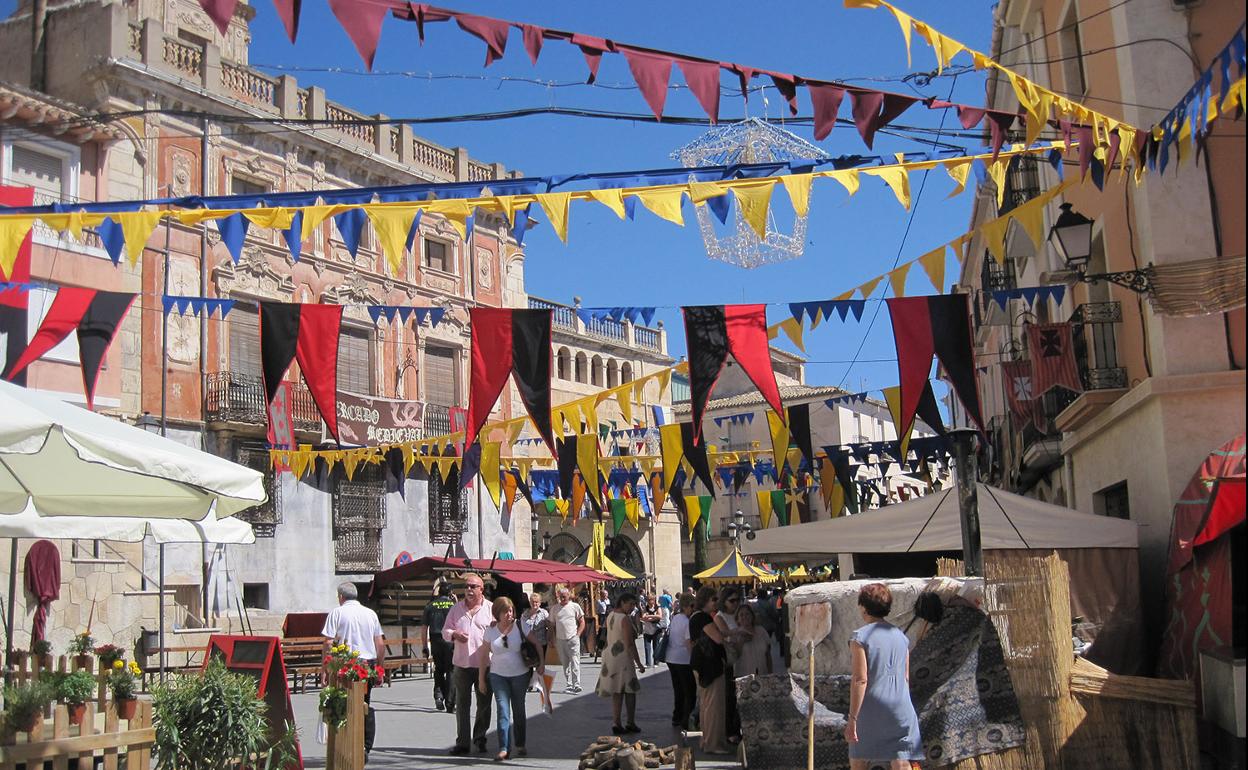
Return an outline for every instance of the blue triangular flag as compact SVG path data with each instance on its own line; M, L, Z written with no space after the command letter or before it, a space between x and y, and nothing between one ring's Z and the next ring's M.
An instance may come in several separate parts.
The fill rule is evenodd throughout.
M648 326L652 323L656 310L654 307L644 307L640 309L641 317L645 325Z
M1057 285L1053 286L1047 287L1050 296L1059 306L1063 301L1066 290L1066 286L1062 285Z
M399 318L403 324L407 324L409 320L416 311L416 308L408 306L401 306L397 308L397 313Z
M722 224L726 224L730 212L732 195L723 195L721 196L713 197L706 200L706 204L710 210ZM635 198L629 197L625 201L635 200Z
M419 208L416 212L405 243L405 250L412 253L415 242L416 235L418 234L423 211Z
M374 323L375 324L379 323L381 317L384 313L384 307L379 305L370 305L367 310Z
M444 308L431 308L429 311L429 317L431 325L435 327L439 324L446 312Z
M227 247L233 261L236 265L241 259L242 250L249 227L249 220L240 212L223 218L217 219L215 223L222 239L222 243Z
M293 214L291 227L283 232L283 237L286 243L292 258L296 261L300 259L302 244L302 225L303 213L301 209Z
M1040 292L1040 287L1022 287L1017 290L1021 295L1022 299L1030 306L1034 306Z
M236 300L230 299L216 300L220 315L220 318L225 319L233 308Z
M336 226L349 253L356 258L364 226L367 221L367 215L362 208L351 208L338 214L333 217Z
M1000 306L1002 310L1005 310L1007 302L1011 299L1011 292L1008 290L1000 290L992 292L992 298L994 302Z
M119 264L125 245L124 234L119 224L111 218L104 218L97 228L97 233L107 253L114 264Z
M165 315L169 314L175 305L176 301L176 297L169 295L164 295L162 298L163 311ZM0 284L0 289L7 288L2 284Z
M790 312L794 320L799 323L803 322L803 318L807 310L808 303L790 303L789 306Z
M205 307L205 299L196 297L194 298L187 298L186 303L188 307L192 312L192 315L198 317Z

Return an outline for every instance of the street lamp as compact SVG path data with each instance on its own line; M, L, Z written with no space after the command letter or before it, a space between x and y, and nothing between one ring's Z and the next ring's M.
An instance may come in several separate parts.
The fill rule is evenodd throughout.
M160 435L161 431L160 421L156 418L152 416L150 412L144 412L141 416L136 419L135 426L140 428L148 432Z
M1141 269L1091 274L1086 273L1091 258L1093 221L1072 208L1072 204L1067 202L1060 205L1061 213L1051 228L1048 240L1065 265L1065 269L1054 277L1072 284L1078 282L1093 284L1103 280L1142 294L1152 294L1153 266L1149 265Z
M734 512L731 521L727 524L727 528L729 535L733 540L734 548L739 548L739 543L741 535L752 541L756 536L751 525L745 522L745 517L743 511L739 509Z
M538 516L535 512L531 518L531 546L533 553L533 558L536 559L540 557L539 544L539 538L540 524Z

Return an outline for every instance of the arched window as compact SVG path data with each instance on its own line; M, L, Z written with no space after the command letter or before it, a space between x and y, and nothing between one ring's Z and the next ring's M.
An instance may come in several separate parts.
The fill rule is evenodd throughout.
M591 385L602 387L603 382L603 361L600 356L596 355L592 358L591 373Z
M579 383L587 383L587 356L582 352L577 352L575 359L575 381Z
M569 380L571 373L571 355L568 348L563 347L559 349L556 357L557 369L557 378L564 380Z
M627 536L621 533L611 538L606 545L605 554L612 561L627 572L639 577L645 574L647 570L639 547Z
M554 535L551 539L549 547L545 551L543 557L550 560L568 563L573 562L584 550L582 543L572 534L565 532L561 532Z
M620 373L620 378L621 384L632 382L634 378L631 363L626 362L621 366Z
M615 359L609 359L606 368L606 387L613 388L619 384L618 371L618 365Z

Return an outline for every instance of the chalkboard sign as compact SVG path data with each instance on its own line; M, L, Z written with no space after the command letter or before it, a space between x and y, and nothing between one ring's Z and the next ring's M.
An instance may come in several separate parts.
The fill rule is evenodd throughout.
M280 640L276 637L243 636L239 635L212 635L208 642L205 666L209 660L221 660L231 672L245 674L257 680L257 695L266 702L268 719L274 730L274 740L281 740L287 723L294 724L294 717L286 673L281 654ZM303 768L301 749L296 745L299 769Z

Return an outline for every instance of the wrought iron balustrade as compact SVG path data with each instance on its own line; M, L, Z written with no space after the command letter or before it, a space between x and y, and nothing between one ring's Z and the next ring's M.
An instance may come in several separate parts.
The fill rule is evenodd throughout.
M268 498L265 503L247 509L236 514L238 518L251 524L256 537L274 537L276 526L282 522L281 487L271 463L268 450L263 446L251 444L243 444L236 447L235 462L262 473L264 483Z
M423 436L428 437L435 437L444 436L452 432L450 421L449 407L432 403L425 403L423 419Z
M1003 201L998 213L1002 216L1025 203L1039 196L1040 192L1040 177L1037 157L1018 155L1011 161L1006 175Z
M1074 351L1082 386L1087 390L1121 389L1128 387L1127 370L1118 365L1116 350L1116 326L1122 322L1122 311L1120 301L1087 303L1077 306L1070 318Z
M208 420L214 422L231 422L258 425L267 425L267 399L262 377L231 372L214 372L207 375L207 399L206 410ZM320 416L309 391L301 384L291 383L291 418L295 430L314 432L319 431L321 423Z

